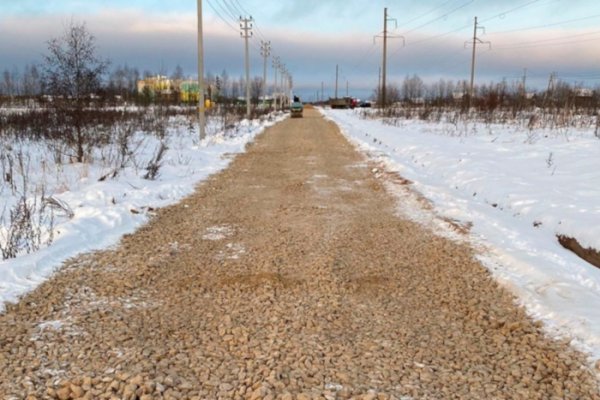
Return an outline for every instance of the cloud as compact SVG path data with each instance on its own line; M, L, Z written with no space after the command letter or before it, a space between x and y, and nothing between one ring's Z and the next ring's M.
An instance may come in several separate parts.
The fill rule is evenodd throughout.
M145 12L141 10L104 8L97 13L68 15L58 14L3 17L0 22L0 69L11 69L13 65L22 68L26 63L39 62L46 51L45 41L61 34L70 20L84 21L96 38L100 54L112 60L114 65L126 64L158 73L161 68L171 72L180 64L188 75L196 75L196 17L194 13L176 12ZM300 86L318 88L323 80L330 87L335 80L335 66L340 66L340 82L350 81L354 87L372 88L377 84L379 68L381 64L381 41L373 42L373 36L359 32L317 32L316 27L302 24L257 30L251 42L251 76L262 76L262 62L258 48L262 34L272 39L273 54L280 56ZM595 49L597 42L587 42L582 40L600 39L600 33L593 35L594 29L571 31L546 29L542 30L501 34L488 33L483 39L492 41L492 51L481 47L477 57L477 80L481 82L498 81L504 77L518 76L527 67L533 79L538 74L540 85L544 84L550 72L555 71L573 74L596 70L600 58ZM468 79L470 72L470 50L463 45L473 33L466 30L429 40L440 32L421 30L408 35L405 48L399 40L389 40L388 76L390 80L399 82L408 74L417 74L427 81L444 77L450 79ZM204 20L206 71L217 75L225 68L233 79L239 77L244 71L243 42L236 27L228 26L218 18L207 15ZM547 47L542 40L580 34L568 45ZM299 2L280 6L279 12L293 13ZM516 43L540 41L540 45L527 48L517 48ZM335 9L330 2L317 7L325 14ZM306 10L299 18L308 19L309 14ZM269 66L269 81L273 77Z

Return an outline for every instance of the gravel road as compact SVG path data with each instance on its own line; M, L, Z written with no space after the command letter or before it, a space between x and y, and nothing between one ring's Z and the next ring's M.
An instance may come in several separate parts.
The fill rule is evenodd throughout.
M564 343L545 338L540 325L527 318L507 292L497 286L468 247L450 242L413 223L394 216L395 201L384 189L384 182L374 176L367 162L320 113L307 108L303 119L289 119L267 130L244 154L237 156L228 169L204 182L193 195L178 204L157 211L151 222L113 249L81 256L68 262L58 274L0 315L0 399L431 399L600 399L595 372L585 366L585 357Z

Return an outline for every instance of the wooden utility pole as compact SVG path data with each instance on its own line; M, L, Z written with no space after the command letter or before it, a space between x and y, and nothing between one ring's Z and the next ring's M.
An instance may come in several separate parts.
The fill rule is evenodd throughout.
M266 42L265 41L261 41L261 56L263 56L264 60L263 82L262 86L263 86L262 90L263 98L263 103L266 103L267 83L267 62L269 55L270 57L271 46L270 41Z
M198 46L198 80L199 102L199 137L201 141L205 136L205 126L206 124L205 117L204 79L203 46L202 0L197 0L197 14Z
M339 67L340 66L336 65L336 73L335 90L335 99L339 98L338 97L338 81L339 71Z
M547 104L547 103L553 95L554 90L555 86L555 77L556 73L552 72L549 77L547 90L546 91L544 98L543 107L545 108Z
M381 100L381 67L379 67L378 76L378 97L377 101L380 102Z
M476 55L477 33L477 17L475 17L474 20L474 28L472 52L471 74L469 94L469 108L471 107L473 95L474 95L474 77L475 65Z
M321 85L321 101L324 101L324 83L322 80Z
M252 25L251 23L252 19L251 17L245 18L240 17L240 27L243 32L240 33L241 37L245 39L245 61L246 83L246 116L249 120L251 114L250 83L249 48L249 40L252 36L252 31L251 33Z
M272 62L272 66L274 70L274 80L273 93L274 105L274 109L277 110L278 98L277 94L278 80L277 73L280 66L280 59L278 56L274 56Z
M279 64L280 72L280 87L281 91L280 102L280 108L283 110L287 104L286 91L284 86L285 84L285 76L287 71L285 65L286 64L281 63Z
M484 42L480 40L477 36L478 29L484 29L484 27L478 26L478 22L477 17L474 17L474 32L472 42L472 54L471 71L471 75L469 93L469 109L472 105L472 100L474 96L474 84L475 68L476 52L476 48L477 44L489 44L491 49L491 42Z
M387 12L387 8L384 8L384 19L383 42L383 50L382 73L382 82L380 90L381 100L381 107L386 107L386 75L387 53L387 25L388 19Z
M384 19L383 42L383 56L382 65L380 69L380 82L379 89L380 99L379 99L381 107L386 107L387 103L386 94L387 63L387 42L388 38L400 38L405 40L403 36L391 35L393 36L388 35L388 29L387 25L388 21L393 21L397 28L397 23L396 19L388 17L387 8L384 8ZM374 41L375 43L375 39L381 36L375 36Z

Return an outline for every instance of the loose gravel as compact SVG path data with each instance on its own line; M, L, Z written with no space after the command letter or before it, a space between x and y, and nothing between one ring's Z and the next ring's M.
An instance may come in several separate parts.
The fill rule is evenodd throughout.
M585 357L562 342L549 339L476 260L468 247L451 242L394 215L395 201L384 189L384 182L374 176L365 159L348 144L333 123L325 121L315 110L305 109L305 118L287 120L269 129L232 162L231 167L202 184L195 194L176 205L159 210L148 225L123 239L117 248L73 258L51 279L0 315L0 398L5 399L417 399L600 399L595 372L586 366Z

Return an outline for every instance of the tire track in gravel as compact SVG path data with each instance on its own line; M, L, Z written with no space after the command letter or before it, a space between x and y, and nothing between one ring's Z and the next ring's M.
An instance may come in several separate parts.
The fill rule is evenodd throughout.
M364 158L343 138L333 123L327 122L315 111L307 108L303 119L289 119L267 130L230 167L202 184L195 193L177 205L161 209L149 224L125 238L117 248L85 255L69 261L59 273L0 316L0 398L172 399L600 399L594 373L585 367L585 357L564 343L546 339L538 324L531 321L475 260L469 247L450 242L413 223L394 216L394 200L372 175Z

